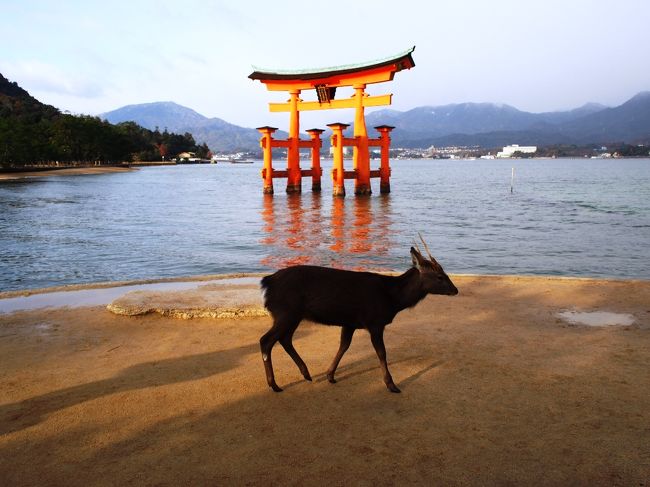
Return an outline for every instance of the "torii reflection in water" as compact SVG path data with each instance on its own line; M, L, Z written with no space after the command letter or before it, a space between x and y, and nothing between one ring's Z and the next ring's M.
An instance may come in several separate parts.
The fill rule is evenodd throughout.
M389 194L376 197L358 197L350 200L343 198L333 198L316 193L288 194L284 197L264 194L261 214L264 235L260 242L264 247L266 255L259 261L263 266L274 269L303 264L319 265L360 270L385 270L388 266L388 255L393 236L392 227L392 212Z

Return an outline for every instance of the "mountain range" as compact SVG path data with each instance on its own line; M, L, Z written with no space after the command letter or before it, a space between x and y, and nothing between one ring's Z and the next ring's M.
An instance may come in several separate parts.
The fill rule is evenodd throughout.
M255 150L259 149L260 132L252 128L246 128L231 124L219 118L208 118L189 108L168 101L124 106L116 110L98 115L113 124L129 121L133 121L142 126L151 130L159 129L177 133L191 133L196 141L200 143L206 143L214 152L233 152ZM286 138L288 134L277 132L279 138Z
M437 106L424 106L405 111L386 109L368 113L365 120L368 127L386 124L397 127L391 134L393 147L423 148L432 146L475 145L485 148L494 148L510 144L546 146L557 144L572 144L581 145L620 142L631 144L650 144L650 91L639 93L620 106L608 107L593 102L572 110L538 113L525 112L508 105L488 103L466 103ZM193 110L171 102L157 102L123 107L99 116L113 123L133 121L147 128L191 133L199 143L206 142L213 151L224 152L259 149L259 134L255 129L236 126L218 118L208 118ZM322 137L326 146L329 140L328 132ZM277 138L284 138L288 134L277 132Z
M543 146L555 144L605 144L615 142L623 142L633 144L650 142L650 92L642 92L621 105L611 108L593 103L568 111L537 113L524 112L510 106L485 103L468 103L431 107L420 107L404 112L396 112L392 110L381 110L367 115L366 120L368 126L387 124L395 126L393 140L394 146L417 147L460 145L475 145L492 148L514 143Z

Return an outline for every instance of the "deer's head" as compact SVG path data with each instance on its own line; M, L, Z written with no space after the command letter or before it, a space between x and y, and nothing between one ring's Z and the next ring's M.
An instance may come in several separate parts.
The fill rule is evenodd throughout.
M421 253L412 246L410 250L412 260L414 267L419 271L423 289L429 294L447 295L452 296L458 294L458 290L440 265L429 252L425 244L429 258L423 257Z

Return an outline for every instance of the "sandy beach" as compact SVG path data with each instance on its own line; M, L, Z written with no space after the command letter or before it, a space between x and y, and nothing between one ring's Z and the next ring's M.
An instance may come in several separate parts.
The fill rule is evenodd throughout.
M59 176L82 175L102 174L120 172L126 172L135 170L134 168L126 167L104 166L97 166L95 167L83 167L45 170L35 171L13 172L0 172L0 181L41 177Z
M307 383L279 345L273 351L276 379L286 391L276 394L267 389L257 340L270 327L270 317L180 319L155 313L120 317L103 306L22 311L0 315L0 485L35 485L635 485L650 485L650 282L521 277L454 276L460 294L455 297L430 296L414 309L401 313L385 333L390 368L402 395L387 392L367 333L357 333L338 371L338 384L330 384L323 376L338 347L339 328L302 323L293 341L314 376L314 383ZM573 325L567 317L606 312L633 319L632 324L613 326Z

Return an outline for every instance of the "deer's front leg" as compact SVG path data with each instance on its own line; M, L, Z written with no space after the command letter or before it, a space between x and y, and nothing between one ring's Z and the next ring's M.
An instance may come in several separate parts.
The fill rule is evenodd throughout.
M400 393L400 389L394 384L392 377L388 369L386 357L386 352L383 337L384 327L370 330L371 340L379 359L384 376L384 381L387 387L391 392Z

